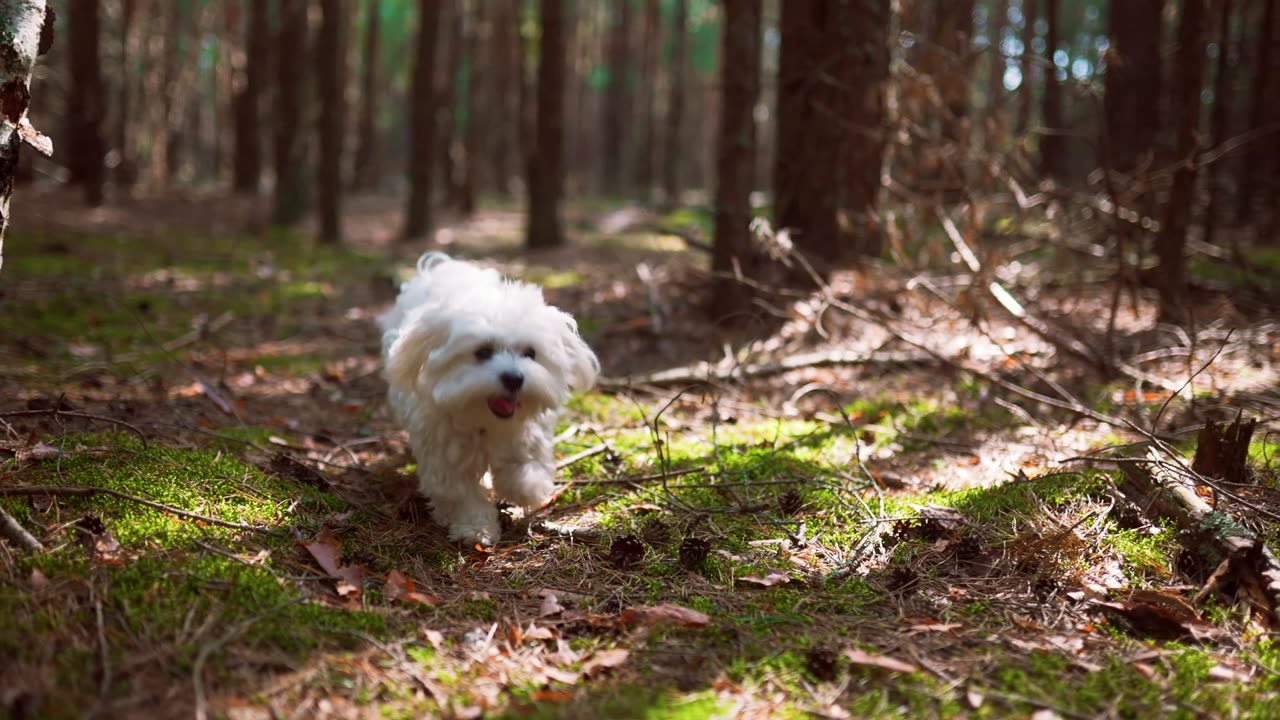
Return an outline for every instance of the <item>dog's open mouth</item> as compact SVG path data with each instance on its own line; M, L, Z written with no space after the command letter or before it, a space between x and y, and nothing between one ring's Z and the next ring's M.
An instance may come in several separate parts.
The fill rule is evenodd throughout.
M514 395L496 395L488 398L488 405L491 411L495 416L505 419L512 417L515 413L520 404Z

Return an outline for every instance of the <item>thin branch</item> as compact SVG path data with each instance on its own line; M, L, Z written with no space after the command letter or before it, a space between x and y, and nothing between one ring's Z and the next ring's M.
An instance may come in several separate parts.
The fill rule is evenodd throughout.
M0 536L8 539L30 552L40 552L44 551L44 546L31 534L11 515L2 507L0 507Z
M50 415L57 417L68 417L100 421L126 428L138 436L145 450L148 446L145 434L137 427L125 421L109 417L86 413L67 411L54 408L44 409L2 412L0 417L16 417Z
M85 497L100 494L135 503L192 520L209 523L218 526L270 535L281 535L281 531L268 528L229 521L192 512L107 488L75 486L37 486L21 485L17 486L0 487L0 496L19 496L23 497L40 496Z
M609 390L645 385L659 386L706 382L713 383L775 375L798 369L875 364L904 364L930 362L933 358L930 354L918 353L877 351L867 353L843 351L805 353L788 356L776 362L745 365L724 370L716 370L710 363L701 363L668 369L644 375L601 379L598 384L602 389Z

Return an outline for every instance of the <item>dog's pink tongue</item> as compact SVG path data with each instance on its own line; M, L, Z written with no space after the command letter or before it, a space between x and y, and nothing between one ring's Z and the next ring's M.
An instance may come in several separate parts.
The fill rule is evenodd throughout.
M496 396L489 399L488 403L491 410L497 415L506 417L514 414L518 406L518 402L515 398Z

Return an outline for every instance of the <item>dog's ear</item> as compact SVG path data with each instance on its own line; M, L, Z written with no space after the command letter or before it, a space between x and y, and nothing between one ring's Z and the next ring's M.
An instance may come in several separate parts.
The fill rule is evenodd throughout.
M579 334L576 321L568 314L560 312L563 325L560 341L566 358L566 379L568 387L575 392L582 392L590 389L595 383L600 371L599 361L594 353Z
M386 377L389 385L403 392L411 392L416 390L423 368L431 354L448 342L450 331L448 322L432 321L423 315L406 327L388 332L398 334L387 344L386 361Z

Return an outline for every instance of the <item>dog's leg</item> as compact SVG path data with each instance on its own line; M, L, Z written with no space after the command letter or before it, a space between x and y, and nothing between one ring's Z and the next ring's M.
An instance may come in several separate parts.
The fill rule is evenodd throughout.
M519 453L495 460L491 468L494 491L498 497L527 510L539 508L554 493L556 472L550 430L539 425L532 425L523 440Z
M470 546L476 544L486 547L494 545L500 538L499 515L479 477L466 476L436 477L433 473L420 471L420 491L431 500L433 511L433 519L448 530L449 540Z

